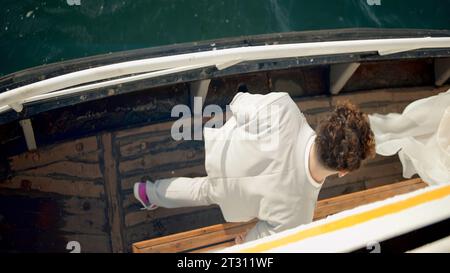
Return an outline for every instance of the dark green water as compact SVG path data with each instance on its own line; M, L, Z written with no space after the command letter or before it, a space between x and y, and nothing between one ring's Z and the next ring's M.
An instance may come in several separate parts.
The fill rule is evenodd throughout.
M80 5L71 6L67 3L75 0L2 0L0 12L0 76L33 66L75 58L110 52L192 41L244 35L292 31L358 27L407 28L438 29L450 29L450 0L381 0L381 5L369 6L366 0L316 0L312 1L300 0L224 0L220 1L190 0L80 0Z

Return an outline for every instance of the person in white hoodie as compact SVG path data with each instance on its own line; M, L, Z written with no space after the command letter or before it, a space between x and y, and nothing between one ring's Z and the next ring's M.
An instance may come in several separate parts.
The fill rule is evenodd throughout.
M374 155L375 147L374 137L367 116L349 102L339 104L326 119L320 122L315 132L309 125L296 104L287 93L272 92L266 95L243 93L238 93L233 99L230 105L232 115L221 128L204 128L205 148L205 165L207 176L194 178L182 177L135 183L134 195L146 209L152 210L159 207L172 208L218 204L227 222L242 222L257 218L258 222L252 229L236 238L237 243L246 242L311 222L320 189L326 177L337 174L341 177L359 168L362 161Z

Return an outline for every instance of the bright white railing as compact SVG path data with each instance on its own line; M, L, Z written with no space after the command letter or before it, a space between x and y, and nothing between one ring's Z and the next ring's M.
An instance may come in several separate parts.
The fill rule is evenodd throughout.
M4 92L0 94L0 113L12 109L21 112L24 103L87 91L97 88L166 75L209 66L215 66L219 69L223 69L241 62L281 58L299 57L369 52L377 52L381 55L389 54L418 49L435 48L450 48L450 38L432 37L419 38L383 39L302 43L275 45L254 46L215 50L183 54L117 63L70 73L40 81ZM91 84L86 83L110 79L119 77L123 78ZM88 84L80 87L70 88L81 84Z

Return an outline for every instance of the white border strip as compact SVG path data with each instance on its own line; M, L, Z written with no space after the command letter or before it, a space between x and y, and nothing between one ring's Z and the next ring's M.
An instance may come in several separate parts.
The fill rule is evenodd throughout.
M397 236L446 219L450 217L450 195L446 197L434 200L394 213L373 219L369 221L346 228L319 235L271 249L267 252L299 252L347 252L373 245L384 240ZM409 193L400 195L381 201L365 205L330 216L326 218L263 238L243 244L234 246L217 251L218 252L239 252L246 249L254 247L267 242L271 242L308 229L326 224L353 215L363 212L372 210L386 205L395 203L439 188L448 187L448 185L432 186Z
M31 98L40 95L86 83L134 74L146 73L155 71L172 69L181 67L196 66L200 67L215 66L221 68L244 61L251 61L268 59L298 57L367 52L377 52L381 55L389 54L418 49L433 48L450 48L450 38L432 37L420 38L384 39L322 42L242 47L208 51L153 58L119 63L84 70L70 73L23 86L0 94L0 109L4 111L5 106L20 105Z

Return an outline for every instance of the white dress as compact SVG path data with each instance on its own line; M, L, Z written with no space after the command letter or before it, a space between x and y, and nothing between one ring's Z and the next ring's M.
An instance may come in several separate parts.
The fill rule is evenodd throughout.
M450 183L450 90L434 96L415 101L407 106L402 114L392 113L385 115L375 114L369 116L372 129L375 135L377 153L386 156L393 155L398 152L400 160L403 166L403 176L407 179L417 173L425 182L431 185Z

